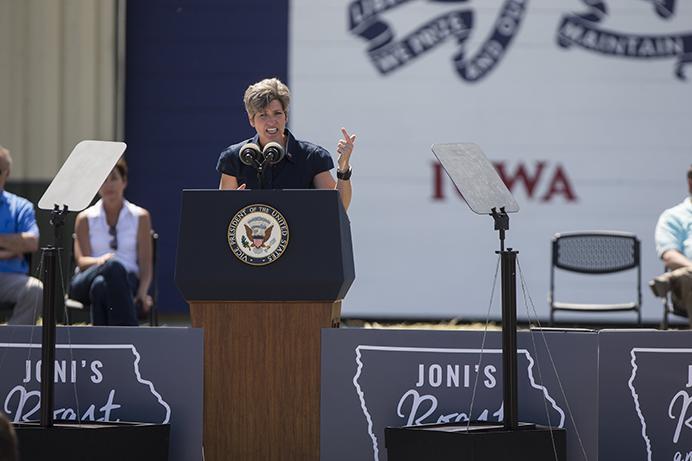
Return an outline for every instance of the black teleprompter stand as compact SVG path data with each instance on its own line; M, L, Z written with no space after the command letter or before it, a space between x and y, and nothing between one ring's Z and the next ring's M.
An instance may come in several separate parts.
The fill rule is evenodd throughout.
M419 461L431 459L441 459L473 461L566 461L566 435L565 430L518 422L517 324L516 311L516 259L518 252L510 248L505 249L505 234L509 227L509 213L518 211L518 205L478 146L474 144L436 144L432 149L472 210L476 213L493 216L495 229L499 232L501 276L502 309L503 391L504 424L480 421L385 428L385 441L388 461Z
M62 228L67 213L74 210L80 211L87 206L126 148L123 143L96 141L82 141L75 148L48 188L39 202L39 208L51 211L51 225L53 229L54 243L42 248L42 259L43 301L40 422L14 423L17 435L21 460L26 461L50 460L55 461L119 461L123 460L168 461L169 436L170 425L142 423L54 421L54 390L56 334L56 313L62 301L62 290L58 285L57 272Z

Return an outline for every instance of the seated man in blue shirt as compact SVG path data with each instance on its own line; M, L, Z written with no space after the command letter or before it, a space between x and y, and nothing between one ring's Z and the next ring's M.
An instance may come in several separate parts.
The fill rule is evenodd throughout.
M337 182L329 171L335 166L328 150L309 142L297 140L287 128L290 92L287 86L276 78L266 79L249 86L244 95L244 102L250 125L254 128L257 134L252 138L230 146L221 153L216 169L221 175L220 189L255 189L259 188L272 189L335 189L339 191L344 208L348 209L351 199L352 192L350 180L352 170L349 161L354 148L355 135L350 135L343 127L341 130L343 139L339 140L337 146L338 159ZM264 171L261 185L258 180L256 169L241 162L239 155L242 147L249 143L257 144L261 150L270 142L277 142L283 147L286 153L283 159Z
M39 231L36 223L33 205L27 200L4 190L7 179L10 173L12 161L9 151L0 145L0 303L14 303L13 311L8 323L16 325L35 325L41 311L43 289L41 281L27 275L29 270L24 254L34 252L38 249Z
M690 196L676 206L666 210L661 215L656 226L655 239L657 254L663 261L666 268L671 271L656 278L649 283L656 296L663 297L667 295L668 291L672 292L674 305L686 309L692 327L692 165L687 172L688 189Z

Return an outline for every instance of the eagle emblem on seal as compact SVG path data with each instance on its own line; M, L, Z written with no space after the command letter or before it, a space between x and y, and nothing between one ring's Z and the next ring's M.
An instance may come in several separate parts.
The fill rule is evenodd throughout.
M245 226L246 235L250 241L251 241L255 248L267 248L268 246L266 243L271 236L274 226L272 225L267 228L262 234L255 235L253 229L245 223L244 228Z

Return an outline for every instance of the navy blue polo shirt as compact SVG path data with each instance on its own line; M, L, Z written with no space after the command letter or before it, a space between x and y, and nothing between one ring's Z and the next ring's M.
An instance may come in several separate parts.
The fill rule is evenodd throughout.
M287 128L285 132L287 138L286 155L278 164L267 167L264 173L263 184L264 189L314 189L313 179L316 175L322 172L331 170L334 166L331 156L327 150L315 144L306 141L296 140ZM239 152L246 143L251 142L259 145L258 141L259 135L255 135L255 137L230 146L221 153L217 165L217 172L236 177L239 185L246 184L248 189L259 189L256 169L241 162L239 158Z

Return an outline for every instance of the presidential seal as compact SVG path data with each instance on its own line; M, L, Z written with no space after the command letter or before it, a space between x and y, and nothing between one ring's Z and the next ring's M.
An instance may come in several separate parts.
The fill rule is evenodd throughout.
M289 231L287 223L282 214L271 206L262 204L254 204L246 207L237 212L229 223L227 236L230 249L237 258L247 264L257 266L266 265L275 261L285 252L289 238Z

